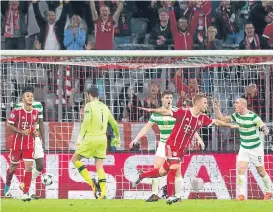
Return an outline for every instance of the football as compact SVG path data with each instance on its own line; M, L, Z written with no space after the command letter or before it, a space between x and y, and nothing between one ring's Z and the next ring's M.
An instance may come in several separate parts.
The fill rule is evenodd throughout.
M41 178L41 182L45 185L48 186L52 184L53 183L53 179L52 175L48 173L44 173Z

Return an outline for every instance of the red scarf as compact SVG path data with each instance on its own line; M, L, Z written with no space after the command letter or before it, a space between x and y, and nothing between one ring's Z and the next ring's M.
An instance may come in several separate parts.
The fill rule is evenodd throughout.
M7 11L5 27L4 37L11 38L15 37L14 36L14 32L15 30L19 30L19 13L18 9L14 10L12 10L11 10L10 5ZM12 12L12 11L13 11L13 15Z
M257 34L255 34L253 38L254 38L255 48L256 49L261 49L260 46L260 42L259 38ZM251 45L249 41L248 36L246 36L245 39L245 49L250 50L251 49Z

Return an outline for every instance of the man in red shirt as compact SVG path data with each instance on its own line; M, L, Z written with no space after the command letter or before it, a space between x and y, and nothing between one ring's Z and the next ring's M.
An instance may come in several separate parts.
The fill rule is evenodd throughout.
M173 116L176 120L173 130L166 142L165 150L167 159L164 164L162 168L158 169L154 169L147 172L139 171L139 175L137 180L134 184L135 187L142 179L146 178L150 178L159 177L163 175L168 171L167 180L167 191L168 195L167 204L171 204L180 201L180 197L174 196L174 185L175 177L181 161L188 146L192 140L194 135L196 131L203 127L208 127L212 125L219 126L234 128L239 128L239 125L234 125L228 124L219 120L214 120L208 117L205 113L208 107L208 102L206 97L202 94L196 94L193 99L193 107L188 109L180 108L175 110L159 109L153 109L141 108L144 110L150 112L157 113L168 116Z
M118 23L121 11L123 10L123 1L119 1L117 9L114 15L110 17L110 9L108 6L104 6L100 7L100 17L99 17L97 12L95 6L94 0L90 0L90 6L92 14L92 18L94 22L95 26L95 49L98 50L112 50L113 48L114 30L114 26Z
M28 87L23 90L23 99L24 105L22 108L14 109L11 113L8 122L7 126L13 133L12 140L10 148L10 156L9 154L11 164L7 171L6 180L4 191L5 197L11 197L9 190L11 183L12 178L18 166L21 159L23 159L25 169L24 182L23 201L29 201L32 199L29 195L29 188L31 183L32 175L32 170L34 158L34 137L40 135L35 131L39 113L38 111L32 108L33 98L33 88Z

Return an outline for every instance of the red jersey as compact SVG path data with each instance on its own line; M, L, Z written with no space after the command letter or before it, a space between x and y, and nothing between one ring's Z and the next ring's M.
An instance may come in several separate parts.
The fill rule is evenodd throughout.
M19 109L15 109L12 111L8 120L8 123L12 124L18 129L22 130L29 129L33 128L36 129L35 125L36 126L38 119L39 112L36 110L27 111L23 108ZM16 133L12 136L11 149L14 150L33 149L34 147L34 136L30 134L31 135L26 136L18 133Z
M181 151L183 152L188 146L190 142L191 142L196 131L205 126L210 126L213 122L213 120L206 115L202 114L198 116L193 116L191 113L190 109L180 108L172 111L172 116L177 119L176 120L174 127L171 134L167 140L166 145L174 146L179 152Z
M114 31L114 27L115 23L112 19L112 17L108 17L110 18L105 22L104 23L101 17L99 17L95 22L95 49L98 50L112 50L113 48Z

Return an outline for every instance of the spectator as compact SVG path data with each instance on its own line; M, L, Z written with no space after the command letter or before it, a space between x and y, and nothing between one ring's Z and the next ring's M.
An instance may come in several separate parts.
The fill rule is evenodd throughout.
M266 1L263 1L263 3L260 1L253 1L253 2L250 6L250 10L249 21L252 22L255 29L255 33L259 35L262 35L265 27L266 27L266 23L265 18L266 17L268 13L266 10L266 5L267 5Z
M115 32L114 42L115 40L115 47L119 46L117 45L129 44L130 42L131 31L130 28L130 18L128 14L122 13L120 19L119 17L119 21L116 25Z
M71 21L69 25L65 31L64 38L64 46L65 46L67 50L83 50L84 48L85 43L86 39L86 31L81 18L77 15L73 15Z
M207 38L203 38L205 37L200 33L198 33L197 38L197 42L199 45L199 49L208 50L221 50L222 48L222 41L217 39L216 40L217 30L214 26L210 26L208 29L208 34Z
M28 33L25 40L26 44L26 49L32 50L33 48L34 50L34 43L36 39L37 36L39 35L40 29L36 20L33 7L33 3L32 2L28 2L28 11L26 16L27 24L27 31ZM38 3L41 14L44 18L47 16L48 10L48 6L46 2L45 1L41 1Z
M191 32L195 32L195 29L189 27L189 24L187 19L185 18L187 17L181 17L178 21L178 25L177 23L173 9L173 7L171 7L171 3L169 2L170 17L170 22L171 30L174 42L174 49L177 50L192 50L193 44L193 33Z
M138 109L138 107L142 107L142 105L140 101L136 95L134 94L134 90L132 86L128 85L125 85L122 89L118 99L119 100L115 102L115 113L116 119L122 121L129 121L134 122L139 121L139 118L141 118L143 114L143 111ZM125 112L124 110L125 108Z
M211 17L212 5L211 1L188 1L188 4L186 10L185 10L183 15L189 18L190 28L192 29L191 33L194 37L196 34L197 33L203 36L206 36L208 28L211 24ZM197 28L197 32L196 30Z
M158 85L155 81L151 81L150 84L149 88L150 90L149 97L144 100L144 107L147 108L159 108L161 105L161 99L160 90ZM145 113L144 116L145 121L148 120L149 120L151 114L147 113Z
M67 0L66 0L64 5L62 11L61 15L58 21L56 21L56 15L54 11L49 11L48 14L47 20L43 18L43 17L40 12L37 2L37 0L33 0L33 7L36 19L38 24L40 28L40 33L38 38L39 42L36 48L41 49L39 48L46 50L57 50L64 49L63 41L64 39L64 29L66 21L68 8L69 1Z
M153 28L149 39L149 43L153 45L154 45L156 50L168 50L168 46L174 43L173 42L170 26L169 23L169 16L168 11L166 8L162 8L158 10L159 16L159 18L160 22Z
M118 4L117 10L113 16L114 17L110 16L110 8L106 6L104 6L100 7L100 17L99 17L97 12L95 6L94 0L90 0L90 6L92 14L92 18L95 23L96 32L95 39L96 37L95 44L95 49L100 50L109 50L113 49L113 44L114 28L115 24L119 21L120 14L123 8L123 3L121 0Z
M260 49L270 49L270 47L268 43L267 39L257 34L255 34L255 30L254 25L250 22L246 24L245 29L246 36L244 40L241 41L239 45L239 49L257 50Z
M5 12L5 14L2 26L2 32L5 38L5 48L8 49L14 49L21 50L25 49L25 37L27 34L27 29L24 16L22 7L18 5L20 5L19 1L9 1L9 4L7 9ZM22 3L21 5L25 2L20 2Z
M236 21L236 18L235 11L232 11L230 6L230 2L226 0L222 1L221 1L220 5L216 10L216 15L215 19L216 21L217 27L222 34L219 38L224 39L226 44L239 44L240 42L243 38L243 31L240 32L239 26Z
M251 111L257 114L262 117L264 117L265 114L262 111L264 110L264 106L265 106L264 102L262 98L259 98L259 94L258 87L254 84L250 83L249 85L245 87L245 94L241 97L247 100L248 108Z

